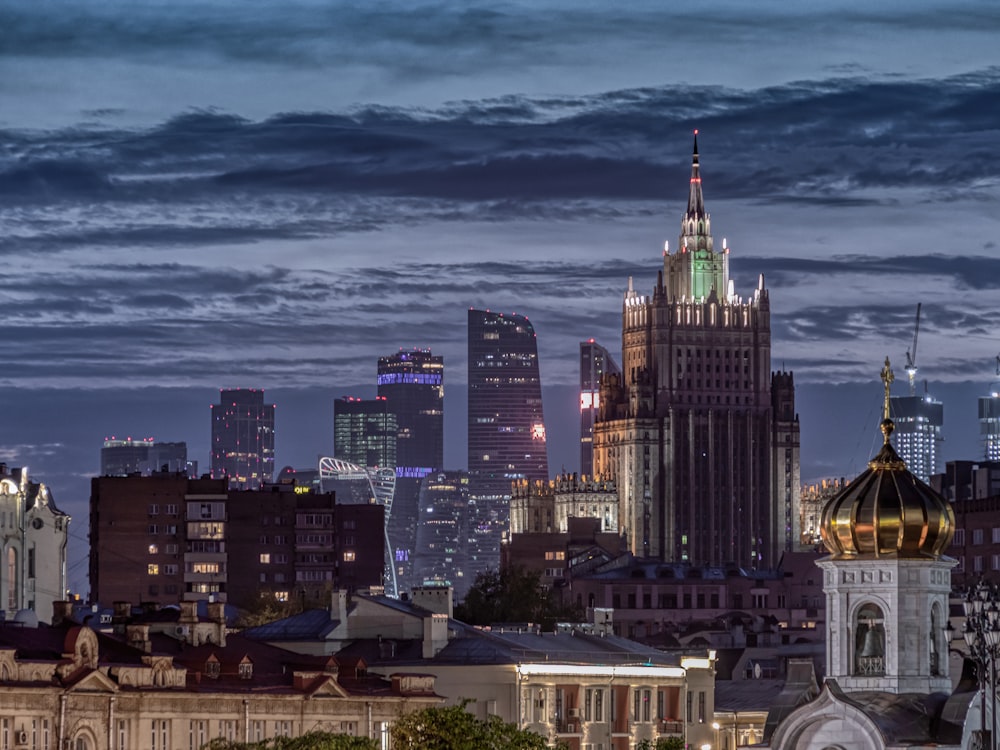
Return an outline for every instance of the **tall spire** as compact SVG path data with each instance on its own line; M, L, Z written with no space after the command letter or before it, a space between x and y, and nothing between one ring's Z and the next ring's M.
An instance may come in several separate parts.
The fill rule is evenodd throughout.
M705 213L704 204L699 166L699 159L697 137L699 131L695 130L694 135L693 155L688 207L685 218L690 219L705 218Z

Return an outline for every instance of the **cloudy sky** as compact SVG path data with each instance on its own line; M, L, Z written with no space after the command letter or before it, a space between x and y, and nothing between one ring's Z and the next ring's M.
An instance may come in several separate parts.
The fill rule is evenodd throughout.
M686 196L692 129L699 128L705 193L717 239L728 238L737 293L749 294L763 272L774 307L773 365L795 371L802 422L804 479L855 473L871 452L880 397L879 366L888 353L901 373L918 301L924 306L918 353L919 376L946 404L945 458L977 458L975 398L989 389L1000 344L1000 253L995 245L1000 221L1000 65L995 42L1000 6L984 1L605 3L546 1L404 3L9 0L0 7L0 256L4 259L0 460L30 467L76 520L71 585L85 588L87 477L97 472L100 441L111 434L188 441L192 456L207 467L210 404L220 387L261 386L278 405L278 465L306 466L330 449L333 398L372 390L376 356L411 346L430 347L447 358L448 461L464 466L465 309L472 306L527 313L538 332L553 468L576 469L573 393L578 341L591 337L619 349L621 295L631 275L640 290L652 288L664 240L675 243Z

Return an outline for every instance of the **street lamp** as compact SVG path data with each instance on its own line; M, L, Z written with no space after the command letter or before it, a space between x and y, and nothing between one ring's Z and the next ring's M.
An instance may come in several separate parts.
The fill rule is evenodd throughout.
M967 594L963 602L966 621L963 633L971 657L976 665L977 680L981 698L981 713L980 730L973 738L973 748L997 750L996 737L996 718L995 714L997 679L997 661L1000 656L1000 590L981 579ZM991 732L986 730L986 689L989 685L990 691Z

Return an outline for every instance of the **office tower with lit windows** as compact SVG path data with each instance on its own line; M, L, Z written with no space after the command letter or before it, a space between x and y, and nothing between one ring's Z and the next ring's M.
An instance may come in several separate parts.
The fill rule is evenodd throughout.
M890 399L890 416L895 424L894 437L897 451L911 473L927 484L930 480L930 476L938 472L938 446L942 439L941 431L943 424L943 404L926 393L924 395L902 396L895 396Z
M422 478L443 468L443 435L444 367L443 356L433 354L429 349L402 350L378 359L377 382L378 396L383 397L396 415L397 423L395 491L387 529L395 560L396 579L401 592L421 583L414 574L412 556L416 546L418 507Z
M113 437L105 439L101 452L101 476L125 476L136 473L147 475L158 471L181 472L188 476L197 476L197 462L189 462L187 458L187 446L185 442L156 442L152 438L136 439L129 438L119 439Z
M980 438L983 444L984 458L989 461L1000 461L1000 388L995 388L988 397L979 397L978 402L978 411L980 430Z
M467 555L470 549L469 536L470 507L468 489L468 474L463 471L436 471L424 477L419 496L419 514L413 559L415 585L451 585L456 599L462 599L473 581L468 575Z
M236 489L257 489L264 483L271 481L274 473L274 450L275 432L274 427L275 405L265 403L263 389L238 388L220 390L220 403L211 406L212 428L211 478L228 478L229 486Z
M580 435L580 474L589 477L593 475L593 427L597 412L601 377L606 374L615 374L620 376L620 370L607 349L590 339L580 343L580 410L581 414Z
M525 316L470 309L468 315L468 457L470 505L470 558L468 575L473 579L478 572L499 566L501 536L509 527L509 506L513 481L548 481L546 434L543 413L536 336L532 325Z
M470 309L468 318L468 458L472 495L510 498L512 482L521 479L545 481L549 479L536 335L530 322L525 316Z
M762 275L748 297L738 296L729 275L730 247L715 250L710 217L704 206L697 141L695 137L688 201L677 247L664 246L660 272L649 293L640 293L629 278L622 309L622 374L603 378L594 430L594 475L616 483L619 494L618 526L634 556L712 565L733 564L750 568L775 568L782 552L797 547L799 538L799 426L794 407L794 384L790 373L771 371L770 300Z
M395 468L397 460L396 450L398 426L396 414L384 396L379 396L374 399L365 399L344 396L334 402L334 456L364 468Z

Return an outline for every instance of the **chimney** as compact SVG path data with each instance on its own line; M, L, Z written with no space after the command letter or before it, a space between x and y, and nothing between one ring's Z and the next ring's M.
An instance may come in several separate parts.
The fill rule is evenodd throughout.
M348 592L344 589L334 590L332 594L330 612L331 619L336 620L345 625L347 621L347 603Z
M147 654L151 652L151 644L148 625L126 625L126 640L129 646L140 650Z
M197 601L180 601L180 610L179 623L184 624L195 624L199 622L197 611Z
M453 588L449 586L420 586L412 588L412 603L433 613L445 615L449 618L453 617Z
M422 658L430 659L437 655L448 643L448 615L433 613L423 618L423 631Z
M213 642L224 648L226 645L226 635L227 627L225 613L225 604L221 602L209 602L207 606L207 611L208 617L215 629L215 635Z
M54 627L58 626L64 622L72 622L73 601L53 601L53 612L51 624Z

